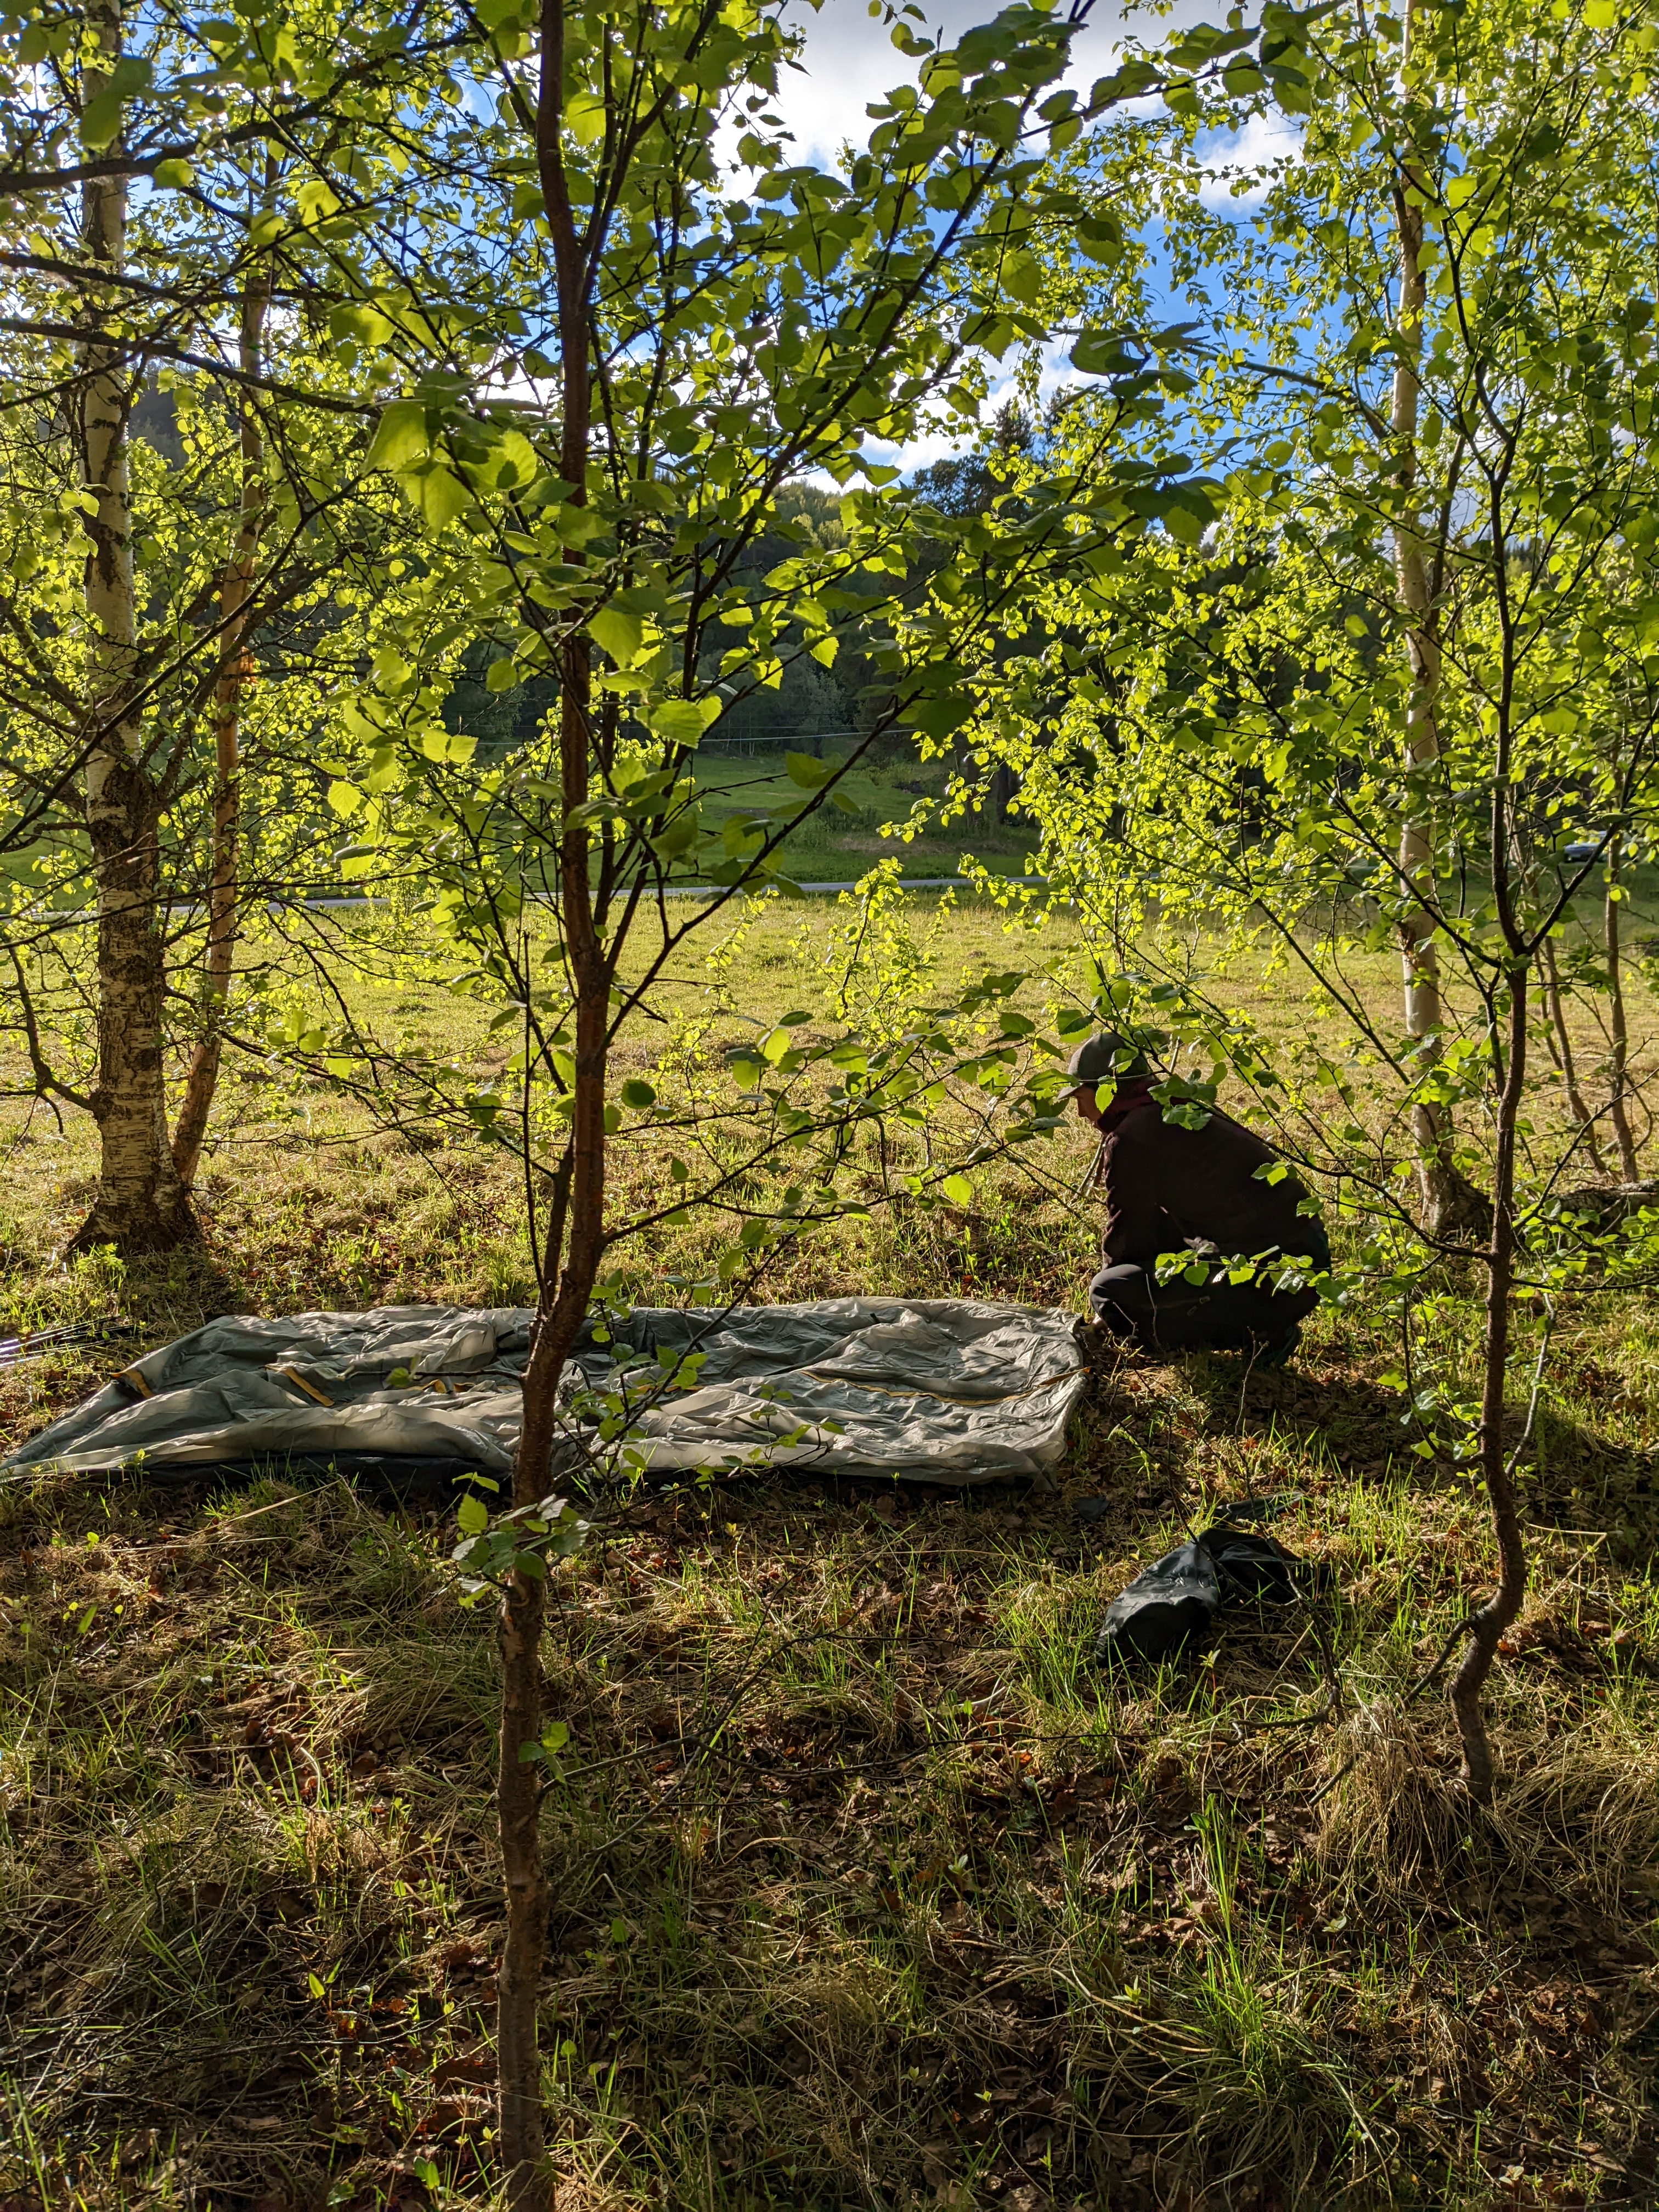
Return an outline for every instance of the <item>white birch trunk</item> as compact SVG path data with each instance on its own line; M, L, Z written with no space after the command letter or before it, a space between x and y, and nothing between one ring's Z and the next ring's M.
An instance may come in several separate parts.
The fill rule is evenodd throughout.
M88 649L86 804L97 887L98 1073L90 1100L101 1136L100 1179L93 1212L73 1241L79 1248L112 1241L125 1250L163 1248L189 1231L190 1218L167 1141L162 1039L164 957L156 908L159 852L156 799L142 757L142 733L135 697L137 651L127 451L132 372L118 350L93 337L82 348L81 404L82 478L92 505L82 519L89 541L84 587ZM128 185L124 176L91 178L82 185L82 231L89 260L116 272L125 258ZM100 52L113 66L123 45L120 0L94 0L87 21ZM107 296L89 283L85 308L94 326L108 309ZM83 88L88 100L108 82L106 71L88 69Z
M1604 940L1609 1000L1608 1115L1620 1159L1621 1177L1627 1185L1640 1180L1640 1163L1626 1103L1630 1094L1628 1067L1628 1030L1622 987L1620 933L1620 874L1622 837L1616 832L1608 842L1606 862L1606 894L1604 913Z

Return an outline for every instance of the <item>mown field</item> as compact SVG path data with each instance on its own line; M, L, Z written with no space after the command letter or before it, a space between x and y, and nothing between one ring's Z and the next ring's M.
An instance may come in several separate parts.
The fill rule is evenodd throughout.
M1034 864L1036 833L1030 821L994 822L985 807L944 823L928 814L908 840L884 834L886 824L905 821L917 799L943 799L953 763L943 759L923 763L912 756L896 762L878 758L845 777L840 787L847 806L823 806L792 832L787 845L791 866L803 881L856 882L878 859L895 857L906 878L944 877L957 872L965 843L996 874L1018 874ZM697 779L713 827L733 808L799 805L804 793L787 776L782 748L767 748L749 754L708 752L698 759ZM832 743L823 747L823 757L836 760L843 750Z
M556 1575L548 1673L570 1740L546 1810L556 1909L544 2012L562 2207L1166 2208L1652 2206L1659 1863L1659 1589L1653 1577L1659 1308L1589 1294L1561 1302L1525 1488L1534 1545L1532 1593L1492 1686L1504 1784L1489 1816L1461 1798L1452 1731L1437 1698L1405 1699L1491 1571L1481 1498L1450 1461L1412 1456L1391 1326L1361 1304L1319 1316L1288 1374L1124 1357L1097 1375L1056 1489L963 1493L784 1477L605 1504L596 1542ZM181 1490L34 1479L0 1489L5 2059L0 2198L9 2208L483 2206L492 2196L493 1642L489 1619L458 1606L445 1522L334 1486ZM204 1181L201 1250L132 1270L52 1256L84 1207L94 1158L84 1128L9 1107L0 1316L13 1328L122 1313L156 1344L216 1312L529 1296L516 1173L475 1139L377 1127L362 1105L271 1059L233 1063ZM1087 1158L1080 1129L1045 1155L981 1169L971 1209L884 1207L791 1247L756 1295L997 1296L1080 1308L1097 1226L1073 1190ZM1223 1501L1282 1498L1275 1533L1324 1571L1324 1595L1289 1615L1231 1607L1212 1642L1160 1671L1103 1674L1091 1642L1110 1595ZM670 1009L700 1051L790 1005L818 1009L841 908L775 905L684 964ZM444 990L441 960L383 965L350 989L358 1018L462 1071L500 1069L483 1004ZM918 992L975 968L1074 957L1069 925L1010 938L994 910L915 905ZM128 1344L61 1348L0 1370L0 1441L18 1442L133 1355ZM705 1266L712 1233L696 1222L622 1259L641 1298ZM1282 1035L1319 1019L1300 983L1239 967L1235 988ZM1474 1341L1468 1285L1446 1282L1427 1329L1453 1364ZM661 1171L645 1152L620 1164L622 1198Z

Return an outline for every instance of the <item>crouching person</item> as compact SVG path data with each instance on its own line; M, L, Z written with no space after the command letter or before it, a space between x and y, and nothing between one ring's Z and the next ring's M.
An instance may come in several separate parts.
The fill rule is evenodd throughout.
M1262 1364L1283 1365L1297 1349L1302 1322L1319 1302L1315 1290L1271 1288L1280 1260L1296 1262L1305 1274L1321 1274L1330 1266L1328 1241L1302 1183L1288 1170L1275 1182L1257 1175L1279 1158L1264 1141L1218 1110L1195 1130L1165 1121L1151 1089L1155 1079L1144 1056L1122 1037L1101 1032L1073 1053L1067 1071L1079 1115L1102 1133L1096 1181L1107 1197L1102 1268L1090 1287L1094 1311L1104 1330L1154 1352L1206 1348L1249 1352ZM1157 1260L1185 1249L1205 1260L1249 1257L1263 1263L1251 1281L1158 1282Z

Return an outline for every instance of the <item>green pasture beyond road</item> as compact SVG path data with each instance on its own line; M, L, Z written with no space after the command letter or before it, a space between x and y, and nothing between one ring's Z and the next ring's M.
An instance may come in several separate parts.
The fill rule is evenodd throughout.
M934 811L908 840L901 832L919 799L942 799L947 776L941 763L875 763L850 773L838 787L847 805L824 804L788 836L786 863L798 880L854 884L884 859L896 860L904 879L935 878L956 875L968 850L995 875L1018 875L1031 867L1038 841L1034 825L1018 818L994 823L988 811L969 810L942 826ZM809 794L789 778L785 764L787 750L809 749L811 739L740 753L710 746L697 760L696 778L708 828L717 830L729 816L740 811L801 807ZM0 881L34 882L39 852L0 856ZM362 882L323 879L313 887L315 895L362 896ZM348 840L337 818L319 811L319 820L334 845ZM66 895L68 904L81 905L84 892L77 888ZM61 868L64 849L60 846L48 857ZM829 745L823 757L834 761L838 748ZM258 872L257 848L248 865Z
M790 835L786 848L793 874L803 880L856 881L883 859L896 859L905 878L933 878L957 873L966 848L995 874L1018 874L1028 869L1038 842L1034 826L1018 818L995 823L983 809L942 826L935 811L908 840L890 831L906 822L918 799L940 799L947 781L941 764L909 763L891 767L880 763L853 771L837 788L853 811L826 803ZM733 811L801 804L805 793L789 779L784 763L786 748L777 747L741 757L711 750L698 759L696 774L712 827ZM836 758L836 748L827 747L826 758Z

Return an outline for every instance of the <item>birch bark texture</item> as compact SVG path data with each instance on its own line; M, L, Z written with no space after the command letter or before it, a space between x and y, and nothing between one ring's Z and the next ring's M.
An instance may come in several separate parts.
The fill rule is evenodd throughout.
M100 1136L100 1174L93 1208L71 1242L71 1250L111 1243L125 1252L168 1248L191 1234L193 1222L167 1138L163 1036L165 956L157 910L160 799L144 760L127 441L137 371L101 327L114 305L97 273L118 274L125 263L129 185L123 174L91 176L82 184L82 230L90 270L82 306L89 333L81 349L78 410L88 554L83 574L88 651L84 758L86 813L97 892L97 1077L89 1100ZM123 52L121 0L94 0L87 19L100 64L85 70L83 106L106 89ZM119 151L123 134L88 152Z

